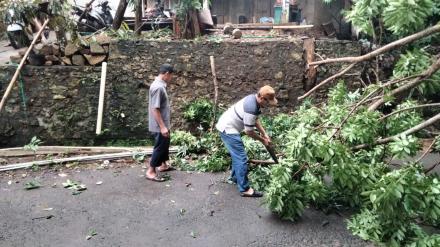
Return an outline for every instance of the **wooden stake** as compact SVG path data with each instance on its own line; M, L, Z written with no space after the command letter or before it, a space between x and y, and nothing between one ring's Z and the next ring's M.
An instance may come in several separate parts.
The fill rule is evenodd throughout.
M49 21L49 19L47 19L43 24L41 28L37 34L34 38L31 44L27 50L20 63L12 79L9 84L8 88L6 90L0 103L0 112L1 112L5 104L6 100L10 93L13 87L26 60L30 52L40 36L47 25Z
M210 56L210 61L211 69L213 77L214 87L214 104L213 115L213 119L211 125L211 132L214 128L214 126L216 122L216 115L218 104L218 83L216 75L215 64L214 56Z
M104 103L105 87L106 79L107 63L103 61L102 66L101 80L99 98L98 113L97 120L96 133L97 135L101 134L102 123L103 111Z

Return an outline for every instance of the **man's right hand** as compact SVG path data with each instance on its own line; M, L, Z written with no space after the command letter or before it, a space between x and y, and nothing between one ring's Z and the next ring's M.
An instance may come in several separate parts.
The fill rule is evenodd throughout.
M271 140L268 138L263 138L262 142L264 146L270 146L271 144Z
M162 136L166 137L167 139L169 136L169 130L165 127L161 127L160 129Z

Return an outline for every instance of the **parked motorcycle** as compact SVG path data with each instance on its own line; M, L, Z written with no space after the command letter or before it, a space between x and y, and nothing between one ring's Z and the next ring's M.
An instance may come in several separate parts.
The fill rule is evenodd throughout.
M108 6L108 1L103 1L94 8L90 9L83 9L77 6L74 6L75 15L77 18L79 31L84 32L94 32L103 28L111 26L113 22L113 17L111 13L111 9L109 5Z
M4 17L4 22L6 25L7 33L11 46L17 49L29 46L33 38L33 32L37 31L41 28L42 24L41 14L47 15L47 10L48 2L39 3L36 8L31 10L34 12L35 16L27 18L24 12L18 12L17 10L23 9L23 7L19 8L13 1L6 10ZM50 31L46 29L43 33L42 39L47 39ZM30 8L29 6L25 6L25 8Z
M13 9L8 9L5 15L5 23L7 26L7 35L11 45L13 48L18 49L24 47L29 46L31 42L32 35L26 28L24 17L19 16Z

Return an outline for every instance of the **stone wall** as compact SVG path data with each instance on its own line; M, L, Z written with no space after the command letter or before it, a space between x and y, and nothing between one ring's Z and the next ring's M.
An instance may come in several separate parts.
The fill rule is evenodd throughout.
M41 67L26 66L21 75L22 83L18 83L7 101L5 109L0 113L0 146L20 146L29 141L33 136L37 136L48 144L98 144L111 139L146 138L148 134L147 111L147 99L149 85L157 74L158 66L165 62L175 65L177 72L174 80L168 89L171 98L173 129L181 129L186 127L181 115L182 106L194 99L202 97L213 99L214 91L209 59L210 54L215 56L216 67L219 84L219 101L224 107L246 95L255 92L261 85L270 84L278 91L279 107L270 112L291 112L297 103L296 98L303 93L303 78L304 64L302 39L282 40L271 40L212 42L172 41L157 42L149 41L123 41L111 44L107 79L103 126L104 132L100 137L95 135L99 88L100 68L88 67L65 67L61 66ZM333 53L339 56L360 54L360 46L354 43L343 42L317 41L316 46L324 52ZM0 94L3 94L16 67L0 67ZM318 75L323 77L334 71L329 67L326 73ZM23 94L19 89L19 84L23 84Z

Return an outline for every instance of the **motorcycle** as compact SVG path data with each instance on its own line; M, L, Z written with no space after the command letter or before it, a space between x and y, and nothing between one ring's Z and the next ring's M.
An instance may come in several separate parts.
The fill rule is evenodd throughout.
M90 9L84 9L84 10L77 6L74 6L74 11L77 18L78 25L79 31L84 32L94 32L103 28L111 26L113 22L113 17L111 13L111 8L108 4L108 1L103 1L94 8Z
M7 26L7 36L10 42L11 46L15 49L19 49L30 45L32 36L32 34L27 30L25 22L23 17L18 16L13 9L8 9L5 16L5 23Z
M13 48L18 49L29 46L33 38L33 32L37 31L41 28L42 24L42 18L40 14L47 14L47 2L39 3L34 10L35 16L30 19L27 18L24 13L15 11L19 9L13 1L6 10L4 17L4 22L6 25L6 32L11 45ZM50 31L46 28L43 33L42 40L47 39Z

